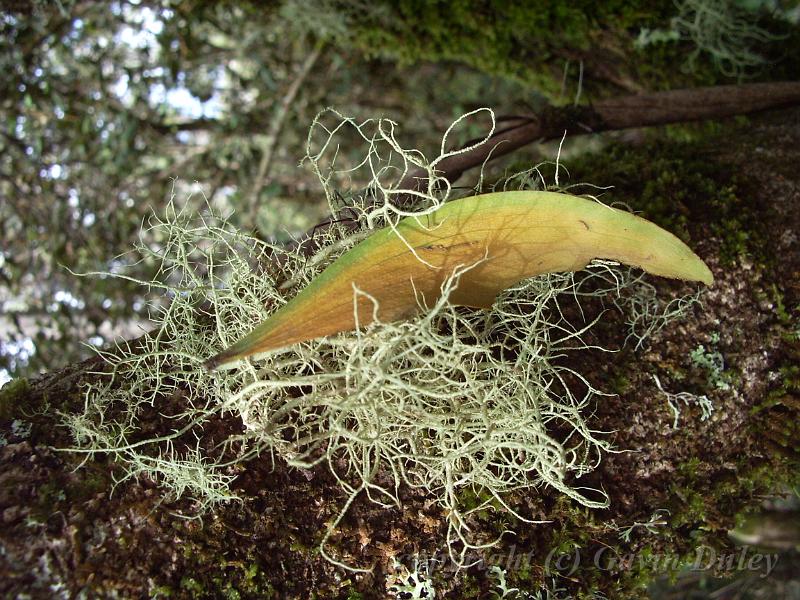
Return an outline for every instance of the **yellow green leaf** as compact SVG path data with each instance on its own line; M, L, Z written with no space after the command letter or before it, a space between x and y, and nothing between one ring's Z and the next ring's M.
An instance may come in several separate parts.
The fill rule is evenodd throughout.
M336 260L307 287L241 340L206 362L210 369L298 342L355 329L377 320L387 322L410 317L425 305L430 306L440 297L442 285L457 268L473 267L463 272L449 298L454 304L489 309L498 293L523 279L540 274L582 270L592 259L607 259L638 267L654 275L712 284L714 278L705 263L674 235L636 215L576 196L550 192L518 191L484 194L450 202L426 216L405 218L393 228L380 229Z

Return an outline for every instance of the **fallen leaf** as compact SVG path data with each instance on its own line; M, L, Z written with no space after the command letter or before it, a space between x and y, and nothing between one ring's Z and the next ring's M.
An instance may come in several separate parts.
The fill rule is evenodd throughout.
M300 293L237 343L205 362L211 369L291 344L365 326L377 319L387 322L410 317L419 311L421 306L430 306L440 297L442 285L457 268L472 267L463 273L449 298L453 304L490 309L498 293L528 277L546 273L582 270L592 259L607 259L641 268L650 274L711 284L714 278L705 263L674 235L636 215L590 200L557 192L517 191L485 194L449 202L427 216L403 218L396 227L379 230L340 257Z

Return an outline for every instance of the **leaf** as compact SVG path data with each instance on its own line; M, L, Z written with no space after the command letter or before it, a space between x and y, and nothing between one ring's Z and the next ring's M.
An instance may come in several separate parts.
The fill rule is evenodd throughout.
M417 312L421 304L430 306L440 297L442 284L460 267L473 267L463 272L449 299L455 304L490 309L498 293L523 279L544 273L582 270L594 258L608 259L639 267L654 275L712 284L714 277L706 265L679 238L636 215L576 196L550 192L519 191L484 194L450 202L429 215L403 218L396 227L379 230L337 259L307 287L244 338L206 362L209 369L299 342L357 328L354 301L357 305L358 327L373 323L373 314L385 322L408 318ZM365 294L354 294L356 288L373 297L378 306Z

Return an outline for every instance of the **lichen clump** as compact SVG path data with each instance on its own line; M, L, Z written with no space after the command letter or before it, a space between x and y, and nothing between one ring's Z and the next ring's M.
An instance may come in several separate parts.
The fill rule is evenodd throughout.
M64 415L80 452L113 452L129 477L149 476L175 495L189 493L205 507L234 498L235 466L265 455L303 469L324 461L349 496L332 530L357 494L366 493L374 502L399 505L398 492L402 486L421 489L446 510L448 547L457 561L480 542L467 536L470 514L492 505L527 519L505 501L509 491L548 485L587 507L603 507L608 501L602 490L582 488L579 478L594 468L611 445L588 424L588 409L596 392L583 376L560 363L561 356L586 347L580 338L595 322L581 314L581 299L589 295L619 299L639 285L629 272L599 262L580 274L546 275L529 279L500 295L491 312L455 307L446 300L460 273L445 283L442 298L418 317L404 322L374 324L365 329L298 344L222 372L206 372L203 361L245 334L294 295L371 228L390 226L403 216L433 210L452 195L448 186L438 186L434 166L447 152L447 133L438 158L428 162L420 152L401 148L394 136L394 124L383 120L358 123L329 112L317 118L310 132L307 159L322 182L333 211L343 201L353 208L356 226L335 225L325 230L323 249L314 259L233 230L209 209L197 217L188 207L179 210L173 200L163 218L153 217L138 251L162 264L156 281L141 283L167 295L153 305L158 329L131 345L100 351L110 368L86 390L84 413ZM414 166L428 170L431 185L400 208L396 184ZM336 136L354 133L368 145L366 158L341 167ZM543 179L537 169L505 180L506 189L544 187ZM344 175L356 182L365 172L365 194L344 196L334 187ZM222 439L208 440L209 423L231 419L239 428ZM141 425L155 414L164 420L163 435L142 432ZM487 500L466 510L461 499L478 491ZM566 314L583 316L576 326ZM332 115L337 124L322 125Z

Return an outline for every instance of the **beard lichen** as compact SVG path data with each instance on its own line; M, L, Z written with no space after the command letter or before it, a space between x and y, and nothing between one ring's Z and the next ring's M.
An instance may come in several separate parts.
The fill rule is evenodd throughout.
M629 271L598 260L579 274L551 274L528 279L503 293L489 312L452 306L447 299L463 270L444 283L441 300L406 322L376 323L362 330L301 343L221 372L207 372L202 361L241 337L296 294L325 267L372 228L391 225L403 216L431 211L453 195L434 170L446 152L447 134L438 158L428 162L421 152L400 147L390 120L356 122L329 111L318 116L310 131L306 158L322 183L333 212L347 202L360 226L325 228L322 252L313 258L237 231L208 207L198 216L190 199L179 210L173 197L163 217L152 217L136 252L161 264L156 279L141 284L164 294L153 306L157 329L136 341L97 351L108 365L86 389L83 413L63 415L80 453L112 453L127 478L149 477L175 498L187 494L198 501L198 513L235 498L235 477L249 460L279 460L302 470L324 462L348 497L320 543L321 554L336 564L353 569L327 554L326 542L355 498L364 493L373 503L400 506L399 491L404 487L419 490L438 503L446 517L446 543L453 559L463 566L468 551L495 543L472 539L469 530L471 515L490 506L504 509L522 521L533 521L507 502L509 492L550 486L586 507L606 507L609 500L602 490L583 487L579 481L613 448L590 424L591 405L598 393L582 374L564 365L561 358L587 348L582 337L601 317L590 320L581 311L581 300L590 295L619 300L639 282ZM341 168L336 137L348 130L367 143L367 157ZM502 189L548 189L537 166L529 171L505 179ZM430 185L422 192L399 191L395 185L414 166L428 171ZM334 189L343 176L363 186L365 195L345 197ZM220 439L209 432L226 418L239 425ZM412 201L401 209L393 200L401 196ZM154 420L168 433L152 434ZM335 126L323 126L324 118L337 118ZM466 507L463 497L482 498ZM633 318L652 320L650 312ZM646 299L650 311L656 300Z

